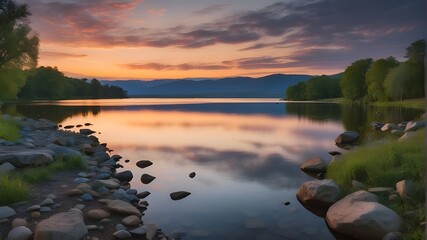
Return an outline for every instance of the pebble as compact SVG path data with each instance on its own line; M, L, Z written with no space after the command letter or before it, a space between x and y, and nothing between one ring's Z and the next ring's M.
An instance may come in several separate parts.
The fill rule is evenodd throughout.
M40 206L44 206L53 205L54 203L54 201L52 199L48 198L44 200L40 203Z
M196 173L195 172L191 172L189 175L190 178L194 178L196 175Z
M32 211L36 211L40 210L41 206L39 205L32 205L34 206L29 206L31 207L27 208L27 211L32 212Z
M28 224L26 220L21 218L15 218L12 222L12 228L15 228L21 226L27 226Z
M54 194L50 194L45 197L48 199L52 199L53 200L57 198Z
M52 211L50 207L49 207L44 206L40 208L40 212L43 213L51 212Z
M85 183L90 181L90 179L86 178L77 178L72 181L75 183Z
M85 207L85 205L81 204L78 204L73 207L81 210L83 210Z
M96 230L99 228L95 225L87 225L86 227L88 231L95 230Z
M146 238L149 240L153 240L155 238L157 231L157 226L154 224L148 224L147 227L147 231Z
M100 223L105 224L110 223L112 220L108 218L103 218L100 222Z
M69 191L68 190L67 195L72 196L82 195L84 192L82 190L78 189L73 189Z
M91 201L95 199L88 193L84 193L86 194L81 195L80 199L84 201Z
M88 216L87 217L92 219L96 219L101 220L99 219L104 219L110 216L110 213L102 209L95 209L88 211L86 215Z
M36 211L35 211L31 213L31 218L35 219L40 217L41 216L40 212Z
M130 233L128 231L124 230L120 230L114 233L113 234L114 237L118 239L125 239L130 238L132 237Z
M138 225L141 221L141 220L138 216L132 215L133 216L129 216L121 220L123 221L121 221L124 225L129 226L134 226Z
M151 193L148 191L143 191L145 192L141 192L137 194L137 197L141 199L143 199L150 195Z
M0 207L0 219L8 218L15 215L16 213L17 212L13 209L7 206L2 206L4 207Z
M127 228L122 224L117 224L116 226L116 230L120 231L121 230L126 230Z
M13 228L9 233L7 238L9 239L7 240L25 240L29 239L32 235L33 233L31 230L24 226L18 226L20 227Z
M103 226L98 226L98 229L102 231L103 230L106 228Z
M147 226L143 226L139 227L130 231L131 234L137 236L142 236L147 234Z

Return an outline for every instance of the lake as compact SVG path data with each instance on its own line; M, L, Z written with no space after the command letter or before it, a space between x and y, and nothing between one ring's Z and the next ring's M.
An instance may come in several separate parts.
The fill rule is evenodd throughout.
M355 130L361 134L361 142L369 142L382 137L382 133L371 131L371 121L388 122L399 122L412 119L422 114L422 110L398 107L378 107L355 105L342 105L330 103L296 103L279 101L275 99L120 99L116 100L88 100L40 101L3 104L1 108L2 113L16 114L34 118L46 118L57 122L62 125L92 123L91 129L97 131L96 136L117 154L123 156L121 163L125 169L131 169L134 175L131 186L139 191L151 191L146 199L150 204L145 214L144 223L154 223L168 235L176 234L190 240L195 239L256 239L334 239L323 219L306 210L294 196L302 183L313 179L299 170L299 166L310 157L319 156L330 161L329 150L344 151L335 146L334 140L342 131ZM191 195L179 201L171 201L169 194L176 191L189 191ZM155 164L145 169L136 168L136 161L149 159ZM145 173L155 176L155 180L147 185L140 183L140 176ZM195 178L188 178L191 171L196 173ZM283 202L291 202L286 207Z

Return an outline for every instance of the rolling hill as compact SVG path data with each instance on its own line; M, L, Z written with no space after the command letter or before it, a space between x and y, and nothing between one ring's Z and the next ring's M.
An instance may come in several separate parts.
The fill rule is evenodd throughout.
M134 80L114 80L116 81L101 80L103 84L115 85L125 89L130 97L251 97L282 98L287 87L308 79L313 76L307 75L295 75L275 74L258 78L244 77L239 77L216 79L165 79L148 81Z

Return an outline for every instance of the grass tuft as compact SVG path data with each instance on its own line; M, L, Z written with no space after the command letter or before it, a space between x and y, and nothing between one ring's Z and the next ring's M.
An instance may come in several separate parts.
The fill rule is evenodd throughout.
M8 141L12 141L13 142L18 140L20 136L19 133L19 124L15 121L13 119L3 118L5 117L0 117L0 139L4 139Z
M15 172L11 175L0 176L0 205L5 205L22 201L27 200L30 196L29 192L30 188L30 183L34 183L46 181L50 180L55 172L63 171L68 170L81 170L87 168L86 161L80 156L58 156L60 157L55 157L54 161L48 165L34 168L30 168Z
M19 177L15 176L9 176L5 175L7 176L0 176L0 205L5 205L9 204L26 200L29 196L29 185L25 182Z

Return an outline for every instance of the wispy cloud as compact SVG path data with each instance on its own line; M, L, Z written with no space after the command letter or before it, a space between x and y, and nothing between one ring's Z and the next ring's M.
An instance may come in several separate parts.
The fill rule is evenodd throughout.
M81 58L86 57L89 55L83 54L75 54L71 53L55 52L48 52L42 51L39 53L43 56L45 56L53 58Z
M167 10L163 8L161 9L149 9L148 11L149 15L154 16L162 16L166 14Z
M155 70L179 70L183 71L192 70L216 70L229 69L230 67L225 66L221 65L205 63L186 63L175 65L164 64L158 63L147 63L143 64L129 64L119 65L127 69L134 70L148 69Z
M209 6L193 12L193 14L198 15L203 15L216 14L221 11L222 11L231 6L231 4L214 4Z

